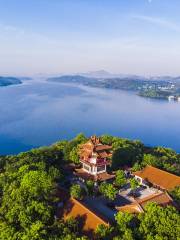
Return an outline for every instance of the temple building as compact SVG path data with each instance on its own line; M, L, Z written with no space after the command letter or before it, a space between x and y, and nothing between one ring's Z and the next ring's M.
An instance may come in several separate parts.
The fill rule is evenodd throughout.
M112 155L112 151L111 153L112 148L111 146L102 144L99 138L95 136L92 136L87 143L83 144L80 148L79 154L80 156L80 162L82 163L82 167L83 171L84 171L91 175L96 175L104 173L106 173L106 168L109 163L109 159Z

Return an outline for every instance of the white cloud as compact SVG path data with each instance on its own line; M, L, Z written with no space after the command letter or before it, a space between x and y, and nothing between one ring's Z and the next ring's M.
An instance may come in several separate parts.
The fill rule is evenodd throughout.
M168 20L156 17L147 16L141 15L136 15L131 18L135 19L149 23L165 28L170 29L170 30L180 32L180 25Z

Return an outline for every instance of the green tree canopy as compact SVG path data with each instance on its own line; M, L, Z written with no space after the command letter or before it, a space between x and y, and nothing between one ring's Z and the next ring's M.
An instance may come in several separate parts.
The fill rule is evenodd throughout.
M139 184L139 183L135 178L131 178L130 181L130 185L131 189L133 192L138 188Z
M87 180L86 183L86 187L88 191L89 196L90 195L93 195L94 189L94 181L90 180Z
M117 190L112 184L106 183L102 182L104 183L101 183L99 187L99 191L106 197L110 200L114 200L116 197L118 191Z
M79 164L80 163L79 158L79 156L78 151L79 151L78 147L75 147L70 151L69 160L76 164Z
M126 184L127 180L126 182L126 177L124 171L122 170L118 170L117 172L116 170L115 184L116 186L121 187Z
M108 240L112 239L112 234L114 230L114 228L110 226L105 226L104 224L100 224L100 226L99 224L95 232L96 234L96 238L99 239L106 240L110 239Z
M70 193L72 197L80 200L82 199L84 195L84 191L83 190L79 184L75 184L71 186Z
M115 219L117 223L118 229L121 231L119 232L124 232L128 229L126 228L130 228L132 222L133 216L132 214L128 213L118 212L116 216L115 215Z
M112 168L115 169L118 167L125 166L133 166L133 165L137 160L141 160L143 155L144 146L141 142L137 141L131 141L124 139L116 139L113 143L113 149L112 164Z
M175 201L178 203L178 204L180 208L180 186L177 186L177 187L170 192L170 193Z
M158 206L154 203L151 203L146 206L145 211L145 212L140 214L139 217L140 223L139 230L140 236L144 239L155 239L170 240L179 239L180 237L180 216L178 212L176 211L174 207L169 206L165 208Z

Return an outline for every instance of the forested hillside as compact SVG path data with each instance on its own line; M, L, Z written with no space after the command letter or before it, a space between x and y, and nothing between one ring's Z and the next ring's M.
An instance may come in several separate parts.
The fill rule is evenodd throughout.
M50 240L65 239L87 239L82 234L77 221L73 219L65 222L61 219L56 218L58 199L57 195L58 185L64 180L64 175L63 166L67 163L72 163L79 164L78 151L79 145L88 139L82 134L70 141L60 141L50 146L32 150L15 156L0 156L0 239L5 240L39 240L46 239ZM163 208L151 203L145 212L136 217L129 214L123 214L119 213L116 217L116 225L109 227L99 226L96 233L97 239L151 239L166 240L170 239L174 240L179 234L180 219L177 211L172 207ZM151 148L145 146L139 141L132 141L107 135L102 135L101 142L108 144L112 144L113 150L111 169L119 169L125 166L132 167L137 170L147 165L152 165L176 174L180 174L180 155L170 149L166 149L161 147ZM171 193L179 202L179 188Z

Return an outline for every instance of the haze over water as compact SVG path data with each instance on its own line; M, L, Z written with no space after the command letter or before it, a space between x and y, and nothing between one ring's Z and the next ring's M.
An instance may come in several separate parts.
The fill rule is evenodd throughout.
M133 139L138 139L151 146L160 145L172 148L179 152L180 134L179 122L180 116L180 103L148 99L140 97L130 92L117 90L101 89L50 82L37 80L27 81L21 85L0 88L0 154L12 154L27 150L37 146L48 145L62 139L71 139L78 133L82 132L89 136L93 134L106 134Z

